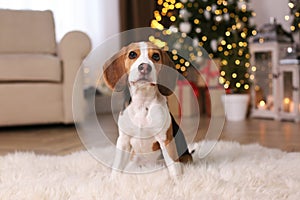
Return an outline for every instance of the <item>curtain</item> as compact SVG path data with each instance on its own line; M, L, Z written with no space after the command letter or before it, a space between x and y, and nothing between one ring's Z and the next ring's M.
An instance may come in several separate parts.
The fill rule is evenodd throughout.
M119 9L119 4L118 0L112 0L106 1L100 0L0 0L0 9L19 9L42 10L52 10L55 19L56 37L58 41L63 37L66 32L73 30L79 30L84 32L88 34L92 41L93 47L97 46L110 36L119 32L119 17L118 13Z
M155 8L155 0L120 0L120 27L121 31L125 31L131 29L143 27L149 27L150 23L153 18L153 12Z

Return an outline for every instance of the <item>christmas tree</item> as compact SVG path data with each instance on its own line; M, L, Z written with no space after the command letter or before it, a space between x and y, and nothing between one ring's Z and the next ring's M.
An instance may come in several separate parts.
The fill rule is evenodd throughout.
M204 48L209 54L210 58L217 58L221 59L220 74L220 83L224 85L224 88L230 90L235 93L241 93L250 88L249 74L250 62L249 63L250 56L248 48L248 41L249 37L256 34L254 27L250 25L249 20L254 13L247 8L247 0L183 0L179 1L173 0L157 0L158 9L154 13L154 19L151 24L152 27L160 29L167 28L172 31L179 31L183 33L183 39L185 35L193 39L193 45L185 47L191 60L195 59L196 51L198 45ZM182 66L187 62L178 56L174 55L174 60L178 67L175 68L186 70L186 66ZM173 54L177 52L174 50Z
M293 20L290 28L292 32L296 32L300 31L300 4L299 0L290 0L288 5L290 9L290 11L293 17Z

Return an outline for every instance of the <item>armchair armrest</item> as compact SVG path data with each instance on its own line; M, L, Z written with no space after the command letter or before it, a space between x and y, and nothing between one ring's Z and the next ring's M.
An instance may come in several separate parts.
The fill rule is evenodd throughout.
M82 71L77 71L79 70L83 60L87 56L91 49L91 42L89 37L85 33L78 31L73 31L66 34L62 39L58 45L58 49L59 55L62 61L63 67L63 97L64 123L73 123L72 104L72 97L73 87L76 76L82 80L83 80L83 76ZM84 98L83 93L83 81L82 83L82 88L76 88L82 90L82 98Z

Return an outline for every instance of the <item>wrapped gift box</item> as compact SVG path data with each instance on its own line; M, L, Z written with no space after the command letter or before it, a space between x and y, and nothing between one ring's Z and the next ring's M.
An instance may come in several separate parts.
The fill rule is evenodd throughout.
M213 59L215 60L207 59L200 65L202 66L199 71L200 72L200 76L198 76L198 81L197 85L200 87L207 87L211 88L220 87L219 80L220 74L219 69L220 63L219 59Z
M200 113L199 108L198 95L199 97L197 86L193 83L189 82L185 80L179 80L177 83L174 94L168 97L168 102L170 111L174 116L183 117L191 117L196 115Z
M205 93L205 98L206 112L208 116L213 117L221 117L225 116L225 113L223 104L221 98L221 96L225 94L225 93L224 89L221 89L215 88L213 89L207 89Z
M202 66L199 71L200 76L198 76L197 83L198 87L204 88L204 100L205 111L208 116L224 116L224 110L223 105L221 100L221 96L225 93L223 86L219 83L220 71L219 73L220 65L220 59L208 59L202 62L200 66Z

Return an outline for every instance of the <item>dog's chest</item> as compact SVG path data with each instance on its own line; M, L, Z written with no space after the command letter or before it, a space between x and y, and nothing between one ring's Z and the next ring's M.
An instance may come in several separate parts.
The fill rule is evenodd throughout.
M142 106L138 106L130 104L119 117L118 124L120 130L124 133L130 136L138 138L145 138L154 137L161 133L166 132L170 125L171 121L170 116L167 105L161 103L153 102L150 104Z

